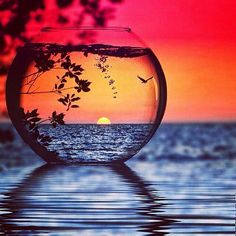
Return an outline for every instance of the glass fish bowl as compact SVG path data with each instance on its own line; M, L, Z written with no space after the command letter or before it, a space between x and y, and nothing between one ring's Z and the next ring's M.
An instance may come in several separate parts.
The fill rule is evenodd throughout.
M47 28L42 29L40 33L32 42L28 43L18 51L9 71L6 86L6 98L9 115L15 128L26 143L40 156L47 162L54 163L60 162L64 163L123 162L135 155L151 138L161 122L166 107L166 84L164 74L157 58L154 54L131 29L115 27L111 28L95 28L91 27L69 28Z

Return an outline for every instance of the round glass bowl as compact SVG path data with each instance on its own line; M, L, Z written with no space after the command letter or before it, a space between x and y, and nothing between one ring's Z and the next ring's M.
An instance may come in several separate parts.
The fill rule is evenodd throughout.
M158 60L150 48L144 45L138 37L128 28L104 28L82 27L80 28L44 28L36 38L19 50L13 62L8 75L6 93L8 110L11 120L24 141L39 155L47 162L121 162L125 161L137 153L150 139L158 127L162 119L166 104L166 84L164 75Z

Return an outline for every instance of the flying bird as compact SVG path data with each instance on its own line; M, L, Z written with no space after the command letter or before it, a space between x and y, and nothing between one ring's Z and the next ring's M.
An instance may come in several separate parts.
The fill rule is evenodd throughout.
M145 80L145 79L139 76L136 77L140 80L141 80L142 83L146 83L153 78L153 76Z

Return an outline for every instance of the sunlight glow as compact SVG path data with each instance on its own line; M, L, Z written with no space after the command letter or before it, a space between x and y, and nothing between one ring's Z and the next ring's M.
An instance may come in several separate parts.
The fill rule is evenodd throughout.
M105 124L106 125L111 124L110 120L109 119L105 117L102 117L98 119L97 124L101 124L104 125Z

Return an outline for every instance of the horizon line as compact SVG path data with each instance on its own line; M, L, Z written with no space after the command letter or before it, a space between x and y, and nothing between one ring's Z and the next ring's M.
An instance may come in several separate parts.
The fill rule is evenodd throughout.
M236 124L236 120L209 120L203 121L205 120L201 120L195 121L197 120L189 121L191 120L187 121L175 120L177 121L163 121L158 125L167 124ZM155 123L151 123L139 122L141 123L133 122L135 123L129 122L114 123L108 124L98 124L94 122L95 123L82 123L66 122L65 125L103 125L101 126L110 125L139 125L137 124L146 125L151 125ZM11 120L9 119L0 119L0 124L13 124ZM47 125L51 123L46 123L43 125Z

